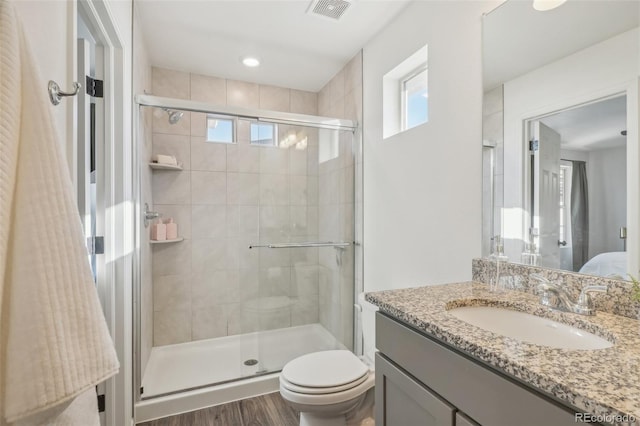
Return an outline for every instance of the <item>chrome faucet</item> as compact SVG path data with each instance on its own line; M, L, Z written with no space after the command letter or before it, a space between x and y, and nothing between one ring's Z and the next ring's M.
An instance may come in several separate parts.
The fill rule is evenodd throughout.
M602 293L607 293L607 287L600 285L590 285L583 287L576 303L571 300L566 290L557 284L550 281L546 278L538 274L531 274L530 277L535 279L540 282L537 288L540 293L540 303L553 309L583 315L595 315L595 310L592 306L589 294L597 292Z

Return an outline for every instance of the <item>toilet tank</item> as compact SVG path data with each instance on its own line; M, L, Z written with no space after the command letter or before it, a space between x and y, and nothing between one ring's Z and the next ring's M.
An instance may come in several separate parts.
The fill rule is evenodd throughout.
M378 307L365 300L365 293L361 293L358 295L359 315L359 320L362 333L363 343L363 355L366 361L370 363L371 366L373 366L376 347L375 344L375 314L378 310Z

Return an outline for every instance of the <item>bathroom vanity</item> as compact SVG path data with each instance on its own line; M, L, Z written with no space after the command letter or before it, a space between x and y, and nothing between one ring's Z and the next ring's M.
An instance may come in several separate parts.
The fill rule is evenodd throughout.
M376 345L379 351L376 357L376 424L385 426L426 424L433 425L488 425L492 426L565 425L580 423L576 416L592 416L604 424L637 424L632 420L640 414L640 355L637 350L639 340L637 320L603 312L587 317L553 311L541 306L536 295L513 291L497 294L488 292L484 283L462 283L369 293L367 299L381 308L376 319ZM489 306L528 313L571 326L612 343L608 348L580 350L542 346L491 332L456 318L451 311L462 306Z

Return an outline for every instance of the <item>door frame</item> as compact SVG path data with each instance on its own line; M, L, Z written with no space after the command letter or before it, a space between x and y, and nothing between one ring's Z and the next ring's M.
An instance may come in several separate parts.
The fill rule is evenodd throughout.
M132 277L133 226L131 164L131 144L130 119L127 115L130 110L131 94L127 84L131 77L127 73L127 66L131 63L126 56L126 43L117 25L108 0L78 0L77 14L81 14L102 49L101 59L104 71L104 113L103 158L96 161L101 161L104 172L102 206L104 241L103 267L97 278L97 286L108 328L114 341L120 365L119 373L105 382L105 413L107 426L133 425L132 373L132 351L131 330L132 306L130 292Z

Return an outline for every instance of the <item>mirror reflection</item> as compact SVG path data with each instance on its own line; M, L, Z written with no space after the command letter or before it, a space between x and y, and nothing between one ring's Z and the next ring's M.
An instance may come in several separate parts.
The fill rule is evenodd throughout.
M511 261L596 275L626 279L629 273L638 274L638 177L638 64L640 3L628 1L589 1L569 0L556 9L543 12L535 10L530 2L509 0L483 18L484 96L483 121L483 253L486 257L494 251L495 236L501 236L505 253Z

